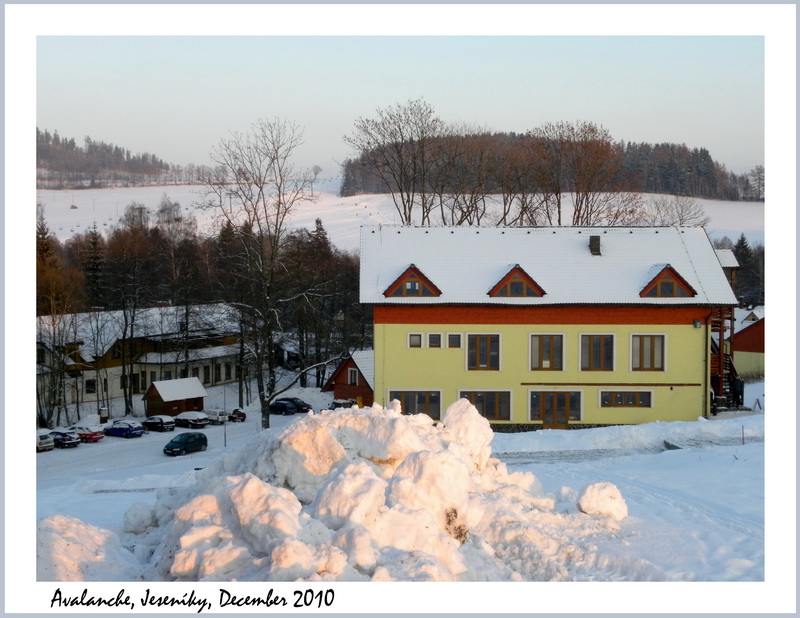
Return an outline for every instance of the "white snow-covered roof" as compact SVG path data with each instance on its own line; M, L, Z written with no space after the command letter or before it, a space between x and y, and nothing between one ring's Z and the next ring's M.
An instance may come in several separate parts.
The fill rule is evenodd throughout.
M180 379L159 381L155 381L151 384L158 392L164 402L176 401L190 398L205 397L207 394L198 377L190 377Z
M739 264L737 260L733 251L729 249L716 249L715 251L720 262L720 265L724 268L738 268Z
M734 308L734 332L738 332L757 322L765 317L764 306L758 306L751 309L741 308Z
M235 312L229 305L219 303L204 305L191 305L187 313L185 306L170 306L139 309L135 315L133 337L172 338L190 337L234 332L238 330ZM124 314L119 310L52 316L41 316L37 318L37 337L39 341L49 341L57 331L59 341L83 341L79 350L83 359L88 361L101 356L118 340L123 336Z
M716 253L704 229L697 227L620 227L598 228L558 227L526 228L374 226L361 228L360 300L369 304L451 304L544 305L578 304L683 305L735 305L736 301ZM698 293L692 297L641 297L640 293L650 277L668 264ZM544 297L488 297L488 292L517 264L545 291ZM385 297L384 292L412 264L442 292L438 297ZM600 236L600 255L592 255L589 246L591 236Z
M239 344L228 344L230 345L214 346L188 350L188 361L192 362L197 361L229 357L236 356L239 352ZM167 353L151 352L143 354L137 359L137 363L148 364L174 364L184 362L187 357L187 352L181 351L176 351Z
M354 351L351 355L351 357L370 387L374 389L374 350L368 350Z

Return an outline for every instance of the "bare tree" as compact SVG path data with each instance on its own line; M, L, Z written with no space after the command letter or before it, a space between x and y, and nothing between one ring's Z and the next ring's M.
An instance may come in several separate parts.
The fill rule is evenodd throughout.
M692 198L685 196L672 196L658 195L651 198L643 209L642 223L646 225L659 226L696 226L705 227L710 221L701 205Z
M436 139L442 135L445 128L443 121L436 116L432 107L421 99L410 101L406 104L376 110L376 119L357 118L353 132L342 139L362 157L367 165L388 187L402 224L411 226L414 222L414 210L418 201L421 212L420 223L425 224L433 207L431 190L433 163L436 158Z
M293 123L283 120L257 120L248 133L234 133L230 139L223 139L211 155L217 166L215 175L207 179L205 187L205 205L215 210L229 240L237 249L230 254L236 259L235 272L228 273L232 279L228 284L236 287L239 301L235 303L246 339L247 355L253 359L262 414L268 424L269 403L276 393L279 361L276 340L282 329L280 318L281 304L287 302L284 268L281 263L281 252L288 230L288 219L302 204L316 200L312 188L316 170L295 169L291 158L302 142L302 131Z

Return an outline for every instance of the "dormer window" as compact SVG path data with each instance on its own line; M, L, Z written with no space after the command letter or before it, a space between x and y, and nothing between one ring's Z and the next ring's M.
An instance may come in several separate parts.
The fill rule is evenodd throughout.
M492 297L506 298L541 297L546 293L517 263L487 294Z
M692 297L696 296L696 291L668 264L659 269L658 272L645 286L640 293L640 297L652 298L655 297L661 298Z
M437 297L441 295L441 291L412 263L384 292L384 297Z

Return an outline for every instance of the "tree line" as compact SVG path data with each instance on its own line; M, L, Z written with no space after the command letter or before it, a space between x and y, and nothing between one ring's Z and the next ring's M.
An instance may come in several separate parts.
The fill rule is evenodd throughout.
M444 122L429 103L421 99L377 110L374 118L357 118L352 132L343 139L357 154L343 164L342 196L369 193L390 193L403 224L477 224L489 213L488 204L494 200L501 205L494 222L500 225L608 225L646 222L647 212L637 194L646 192L730 200L763 200L764 167L758 166L748 174L738 176L726 171L724 166L714 161L706 149L689 149L685 145L663 144L655 145L615 142L607 130L591 122L550 122L522 134L493 132L471 126ZM572 193L574 204L569 220L564 217L563 195Z
M135 186L159 184L200 182L208 173L207 167L190 164L184 167L164 162L160 157L150 153L133 153L127 148L86 137L80 145L74 138L60 137L58 131L40 130L37 126L36 133L37 155L37 189L68 189L101 188L117 186Z

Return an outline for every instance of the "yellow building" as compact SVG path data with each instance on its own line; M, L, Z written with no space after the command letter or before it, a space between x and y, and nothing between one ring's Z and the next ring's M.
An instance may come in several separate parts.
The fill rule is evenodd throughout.
M725 375L712 375L711 337L723 341L736 299L703 228L422 228L385 226L361 229L361 301L374 306L375 401L384 405L397 398L406 413L426 413L437 419L458 398L469 398L497 430L581 427L693 419L711 412L711 392L721 390Z

